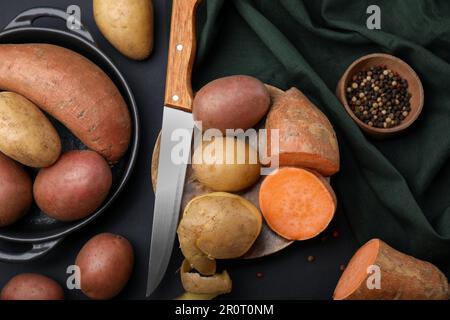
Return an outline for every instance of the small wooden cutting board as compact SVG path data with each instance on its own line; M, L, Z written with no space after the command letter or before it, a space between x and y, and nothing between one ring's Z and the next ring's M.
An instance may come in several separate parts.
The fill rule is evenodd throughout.
M271 230L265 222L264 222L259 236L252 247L242 258L245 259L252 259L267 256L277 252L289 246L294 242L283 238ZM181 214L189 201L198 196L213 192L214 191L206 187L196 180L191 165L188 165L181 207ZM259 190L264 177L261 177L257 184L249 189L237 194L245 198L254 204L259 210ZM160 147L160 135L156 142L153 153L152 159L151 174L153 190L155 191L156 185L156 181ZM282 90L266 84L272 99L272 104L275 99L284 93Z

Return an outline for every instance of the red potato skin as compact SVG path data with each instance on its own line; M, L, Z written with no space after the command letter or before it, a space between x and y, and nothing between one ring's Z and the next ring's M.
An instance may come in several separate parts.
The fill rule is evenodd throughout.
M30 207L33 201L32 182L30 177L23 167L0 152L0 227L11 225L26 214Z
M316 171L325 176L331 176L339 171L340 165L339 149L337 139L333 127L325 115L301 92L297 88L292 88L283 94L274 99L273 106L267 117L266 124L266 129L269 131L275 129L279 129L279 166L297 166L307 168ZM268 154L273 156L278 155L271 148L269 143L268 150Z
M245 130L254 126L262 119L269 109L271 100L269 92L264 84L257 79L249 76L237 75L222 78L212 81L199 90L196 95L193 104L193 116L195 121L202 121L202 129L206 130L211 128L220 130L225 133L227 129L243 129Z
M81 278L81 289L84 294L90 298L96 300L105 300L113 298L120 293L127 283L131 275L134 264L134 253L133 248L129 241L121 236L109 233L102 233L90 239L83 247L77 256L75 264L80 268Z
M0 44L0 89L16 92L26 97L62 123L89 148L101 154L110 162L116 162L124 155L128 148L131 136L131 124L130 115L126 104L118 89L111 80L100 68L84 57L72 51L58 46L46 44Z
M45 276L37 274L25 273L26 274L21 274L14 277L8 282L2 290L0 296L0 300L64 300L64 292L61 286L53 280Z
M36 178L33 188L34 197L39 208L49 216L60 221L73 221L81 219L93 213L104 201L111 187L112 181L112 174L110 169L104 158L93 151L80 151L76 150L65 153L61 157L54 165L48 168L41 169Z

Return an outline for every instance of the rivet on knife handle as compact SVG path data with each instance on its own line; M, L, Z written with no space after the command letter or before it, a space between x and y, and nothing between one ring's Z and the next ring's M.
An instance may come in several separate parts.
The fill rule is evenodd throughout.
M165 105L171 107L185 111L190 112L192 111L193 92L191 82L191 77L196 51L196 22L195 15L197 7L202 0L173 0L172 7L172 17L168 61L165 96Z

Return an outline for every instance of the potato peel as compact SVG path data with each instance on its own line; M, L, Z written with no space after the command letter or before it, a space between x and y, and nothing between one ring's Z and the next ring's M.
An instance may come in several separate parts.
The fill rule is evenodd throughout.
M183 294L173 300L189 300L193 301L198 300L211 300L217 297L219 295L217 294L197 294L188 292L184 292Z
M177 231L183 255L188 259L193 268L204 275L213 275L216 270L214 259L228 259L237 258L245 254L251 247L261 231L262 225L262 216L258 209L251 203L247 200L237 195L221 192L217 192L200 196L193 199L186 207L181 221Z
M232 288L232 281L227 272L228 271L224 271L219 274L215 274L211 276L203 276L198 273L194 273L190 272L192 270L191 265L187 259L185 259L182 264L180 274L183 287L187 292L195 294L201 294L216 295L225 294L231 292Z

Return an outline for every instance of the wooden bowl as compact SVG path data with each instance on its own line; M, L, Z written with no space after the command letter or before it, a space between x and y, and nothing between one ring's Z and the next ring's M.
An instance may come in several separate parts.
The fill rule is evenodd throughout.
M423 108L424 100L424 92L422 84L417 74L407 63L396 57L388 54L377 53L364 56L352 63L347 69L341 78L337 86L336 95L350 116L358 125L363 131L372 136L378 138L383 138L396 135L408 128L419 116ZM348 82L354 75L360 71L368 69L377 66L384 66L399 74L399 76L408 81L408 90L411 94L411 110L408 116L397 126L390 128L380 128L372 127L366 124L357 117L351 109L346 98L346 87Z

